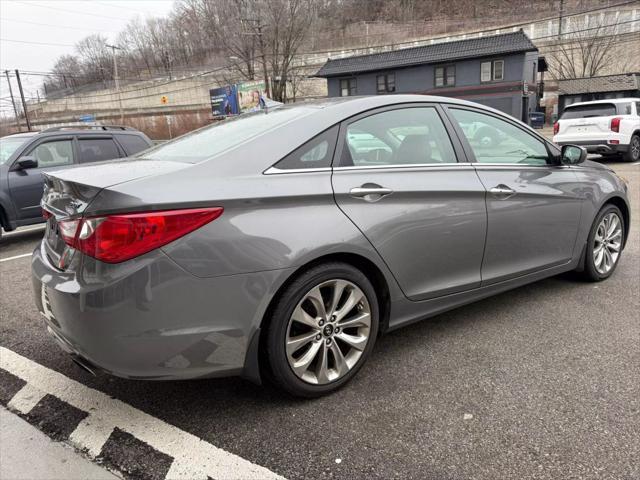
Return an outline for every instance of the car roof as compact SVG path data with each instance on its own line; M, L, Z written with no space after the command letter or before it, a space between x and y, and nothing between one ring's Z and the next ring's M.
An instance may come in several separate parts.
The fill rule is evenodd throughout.
M38 132L19 132L21 133L17 133L8 135L2 137L0 137L4 139L9 138L27 138L32 137L40 133Z
M570 108L576 106L589 105L593 104L612 103L616 104L619 103L623 103L636 102L640 101L640 97L627 97L625 98L603 99L591 101L579 102L573 103L570 105L568 105L564 108Z

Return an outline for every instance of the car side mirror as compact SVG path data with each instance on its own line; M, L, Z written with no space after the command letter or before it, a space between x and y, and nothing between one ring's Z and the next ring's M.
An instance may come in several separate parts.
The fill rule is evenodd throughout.
M584 162L587 158L587 152L585 148L575 145L564 145L561 149L561 163L564 165L576 165Z
M35 157L31 156L24 156L17 160L16 165L16 169L23 170L34 168L38 168L38 163Z

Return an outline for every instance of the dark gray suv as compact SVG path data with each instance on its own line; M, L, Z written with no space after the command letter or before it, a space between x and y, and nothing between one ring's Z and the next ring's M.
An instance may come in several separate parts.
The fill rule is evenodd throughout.
M2 230L9 231L21 226L44 222L40 207L43 190L43 180L42 173L71 167L75 165L130 156L152 146L152 142L145 134L130 127L116 126L70 126L50 128L40 132L21 133L2 137L0 141L0 237Z

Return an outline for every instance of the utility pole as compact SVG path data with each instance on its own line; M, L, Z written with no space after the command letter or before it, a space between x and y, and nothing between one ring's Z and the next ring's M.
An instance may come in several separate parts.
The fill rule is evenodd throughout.
M122 102L121 94L119 86L119 82L116 53L116 50L122 50L121 48L114 45L105 44L106 47L112 49L113 58L114 78L115 86L117 93L119 105L120 119L120 123L123 124L124 122L124 116Z
M29 120L29 116L23 91L23 90L18 68L17 70L16 68L15 72L18 85L21 98L22 102L23 110L25 117L27 127L28 131L31 131L31 125Z
M260 23L259 19L243 19L244 21L251 22L255 24L255 28L254 32L241 32L245 35L255 35L258 37L261 55L264 81L265 85L265 89L267 97L271 98L269 80L268 76L266 60L265 55L265 49L262 29L266 26Z
M21 132L21 127L17 109L14 98L8 70L5 70L5 73L8 84L11 100L13 107L16 123L19 132Z
M565 0L560 0L560 6L558 22L558 39L561 40L562 34L563 19L564 13L564 8Z

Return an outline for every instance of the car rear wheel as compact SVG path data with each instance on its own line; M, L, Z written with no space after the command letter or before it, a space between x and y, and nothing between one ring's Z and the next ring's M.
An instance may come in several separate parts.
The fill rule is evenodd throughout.
M630 144L628 149L623 156L624 160L631 162L635 162L640 160L640 135L634 134L631 138Z
M266 341L267 353L273 379L278 386L295 396L306 397L316 397L332 392L351 380L367 359L374 345L378 330L379 310L374 288L363 273L349 264L333 262L314 267L302 274L286 288L278 300L269 325Z
M625 227L622 215L618 207L611 205L606 205L598 214L592 226L588 239L583 273L586 279L590 281L601 281L611 276L617 266L622 249L623 241L625 233Z

